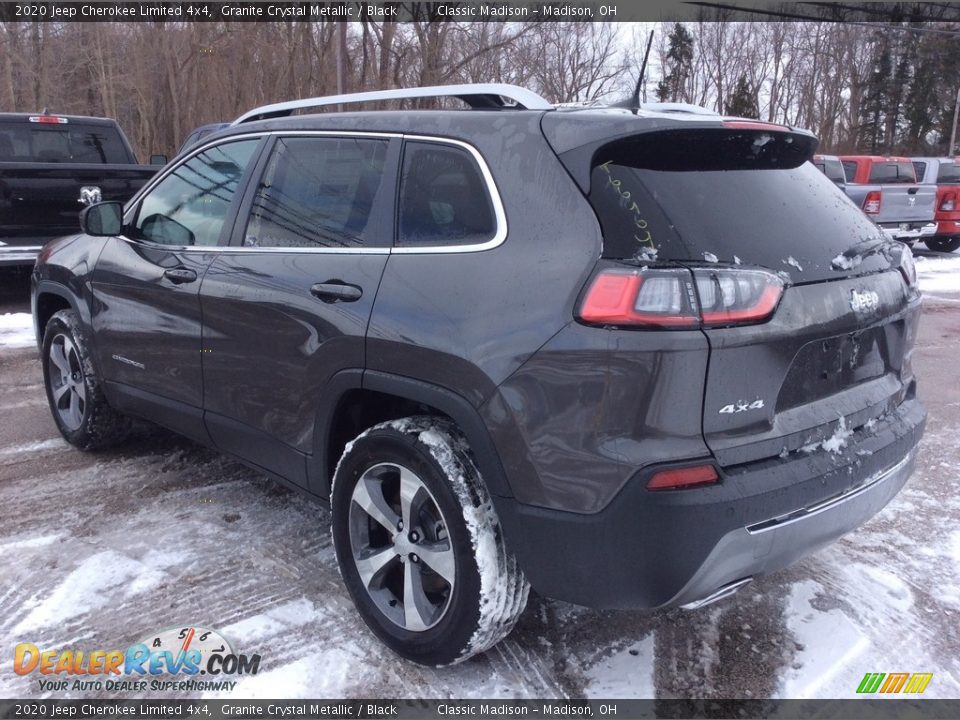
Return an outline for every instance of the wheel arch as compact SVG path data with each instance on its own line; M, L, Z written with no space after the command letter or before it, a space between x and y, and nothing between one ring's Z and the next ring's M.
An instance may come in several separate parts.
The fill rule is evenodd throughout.
M465 436L491 497L512 497L512 493L495 446L477 409L464 398L453 391L422 381L378 371L346 370L335 375L327 389L329 400L318 415L314 430L314 452L311 461L309 483L311 492L328 499L333 472L346 444L362 431L375 424L415 414L439 414L453 421Z
M84 316L76 299L69 289L58 283L50 281L39 281L34 292L33 315L34 329L39 349L42 345L44 332L47 324L54 314L62 310L69 309L74 311L84 326L89 326L89 318Z

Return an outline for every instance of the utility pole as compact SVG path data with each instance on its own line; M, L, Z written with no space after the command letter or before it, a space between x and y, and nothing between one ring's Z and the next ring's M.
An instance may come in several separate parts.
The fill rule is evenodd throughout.
M958 117L958 113L960 113L960 88L958 88L955 105L952 124L950 142L948 149L947 155L953 156L954 154Z

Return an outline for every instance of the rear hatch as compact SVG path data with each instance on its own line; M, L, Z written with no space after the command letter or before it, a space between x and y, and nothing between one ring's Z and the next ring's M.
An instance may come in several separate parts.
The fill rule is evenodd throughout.
M576 148L560 158L566 162L582 162L589 154L592 170L587 194L604 231L604 264L617 263L644 277L665 271L690 273L697 297L677 293L670 314L673 322L693 303L700 303L699 325L709 341L708 375L704 393L702 427L705 441L722 466L731 466L803 448L810 450L842 446L845 432L868 423L903 400L912 376L907 359L916 329L917 291L901 270L903 246L891 243L830 180L809 163L816 141L808 134L737 124L723 128L718 121L715 127L695 126L643 133L598 146L588 153ZM750 282L739 281L751 272L782 280L778 304L763 317L750 315ZM717 302L730 302L726 312L716 312ZM574 178L584 174L568 165ZM639 333L663 328L637 327Z

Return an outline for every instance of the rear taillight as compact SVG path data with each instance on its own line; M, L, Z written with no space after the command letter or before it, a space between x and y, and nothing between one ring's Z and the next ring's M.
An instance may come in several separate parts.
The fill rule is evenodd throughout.
M945 212L950 212L956 210L956 199L957 201L956 193L951 191L952 192L945 192L941 200L939 210Z
M592 281L582 301L578 316L581 321L590 324L628 326L668 329L679 329L703 326L722 326L752 324L766 321L773 314L783 293L784 283L778 275L764 270L739 268L711 267L690 270L678 268L638 269L615 268L601 271Z
M647 483L647 490L678 490L715 484L719 481L719 477L715 469L711 464L691 467L658 471Z
M881 202L882 196L880 191L869 191L866 196L863 203L863 212L867 214L879 214L881 206Z

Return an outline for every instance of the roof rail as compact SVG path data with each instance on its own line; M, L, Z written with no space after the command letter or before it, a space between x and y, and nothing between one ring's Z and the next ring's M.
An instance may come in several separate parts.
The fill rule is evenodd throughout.
M246 112L235 120L232 126L255 120L288 116L298 109L344 104L431 97L458 97L473 108L486 109L497 109L510 108L536 110L550 110L554 107L542 97L524 88L509 84L488 83L484 84L465 84L376 91L301 99L262 106ZM513 106L504 100L513 101Z

